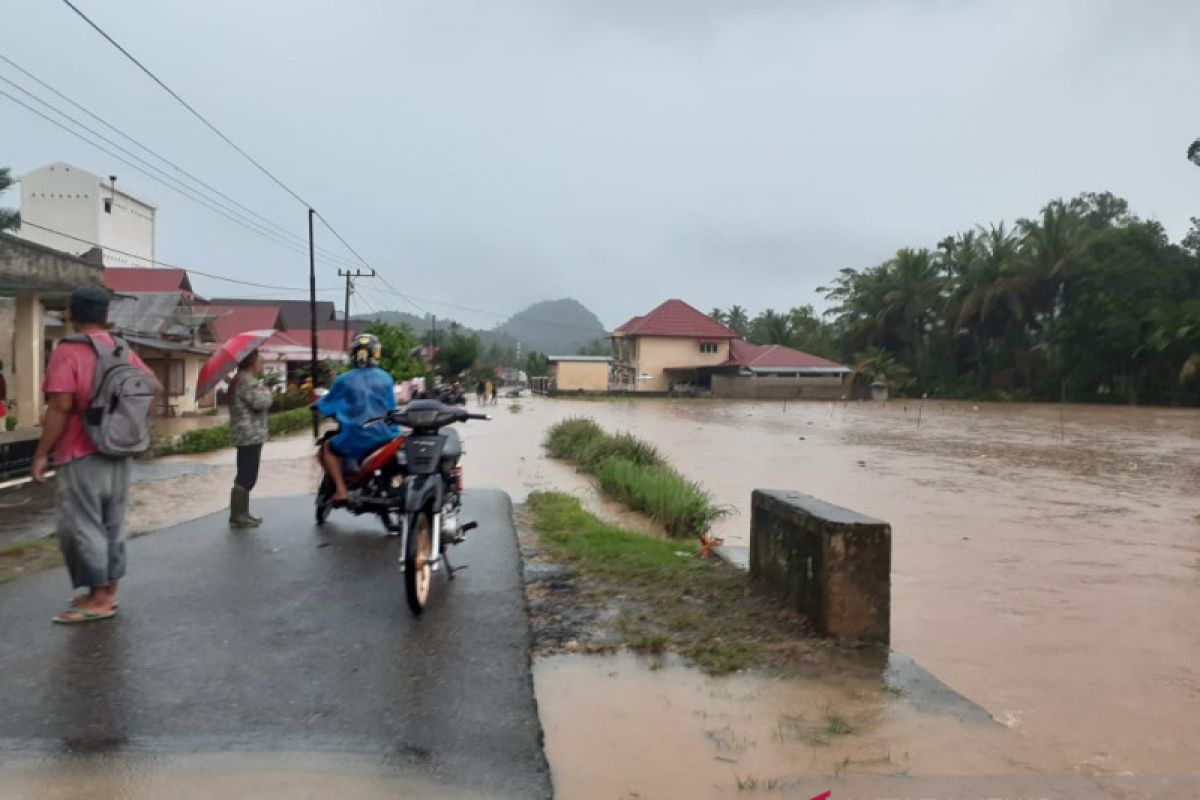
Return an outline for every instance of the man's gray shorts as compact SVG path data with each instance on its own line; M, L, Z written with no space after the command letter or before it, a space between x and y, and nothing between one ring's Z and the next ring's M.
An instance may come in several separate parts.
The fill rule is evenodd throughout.
M107 586L124 576L126 566L124 525L131 473L131 458L110 458L97 453L73 460L57 468L57 490L58 536L61 550L73 584L74 588Z

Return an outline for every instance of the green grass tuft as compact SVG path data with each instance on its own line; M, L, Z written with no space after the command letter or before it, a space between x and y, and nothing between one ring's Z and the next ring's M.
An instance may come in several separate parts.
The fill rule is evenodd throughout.
M551 427L544 445L552 457L572 461L582 471L595 476L602 492L632 509L646 514L663 526L669 535L679 537L697 537L708 532L712 523L730 513L730 509L715 504L710 494L698 484L685 478L672 468L655 447L628 434L609 435L592 420L585 418L570 418Z
M770 661L785 642L789 646L808 633L807 625L791 611L750 594L747 574L724 562L697 558L698 543L664 539L634 532L601 521L583 508L578 499L565 493L530 493L527 502L529 524L537 535L539 548L551 559L568 565L587 587L584 594L610 611L616 608L616 631L629 649L652 654L676 652L712 674L723 674Z

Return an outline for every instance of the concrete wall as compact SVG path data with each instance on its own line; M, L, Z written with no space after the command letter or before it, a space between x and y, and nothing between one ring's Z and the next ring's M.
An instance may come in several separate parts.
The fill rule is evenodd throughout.
M840 399L844 393L842 376L796 376L776 377L721 375L713 375L712 380L712 396L720 398L755 399L773 399L777 400L792 399L830 400Z
M100 243L98 209L101 202L99 180L94 174L59 163L35 170L21 177L21 216L23 221L48 227L77 238L73 239L26 225L20 226L19 235L23 238L68 253L80 255L93 247L85 242Z
M757 590L776 597L807 616L821 633L841 638L887 645L890 635L891 525L797 492L758 489L752 494L750 571L752 583Z
M21 176L21 213L23 221L47 227L68 235L64 236L27 225L21 227L20 234L23 238L75 255L83 254L93 246L87 242L99 243L104 249L103 264L112 267L152 267L155 254L155 210L152 206L117 189L115 195L106 178L62 163L55 163ZM113 198L111 213L104 212L105 198ZM132 253L133 257L113 251Z
M111 214L99 210L99 243L104 247L104 265L112 267L152 267L155 254L155 209L142 202L123 194L118 189ZM123 253L136 254L130 256Z
M573 362L567 361L552 363L550 369L552 378L555 382L556 389L561 392L576 391L599 392L607 391L609 379L609 364L605 362Z
M637 377L633 388L637 391L664 392L670 390L670 381L664 370L668 368L684 367L717 366L729 359L729 341L719 343L715 354L700 353L701 340L697 338L657 337L634 337L633 359L637 367ZM649 375L648 379L642 380L641 375Z

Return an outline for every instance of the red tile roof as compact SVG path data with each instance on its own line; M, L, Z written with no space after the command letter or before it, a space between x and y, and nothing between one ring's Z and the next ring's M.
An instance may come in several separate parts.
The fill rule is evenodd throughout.
M672 299L665 302L644 316L635 317L616 329L617 333L632 336L689 337L724 340L736 338L736 334L728 328L697 309L678 299Z
M105 286L110 290L116 292L160 292L179 291L191 294L192 288L186 271L182 269L166 268L121 268L109 267L104 269L103 278Z
M263 347L267 349L290 348L310 348L312 340L311 332L307 330L287 330L278 332L264 343ZM347 349L341 327L335 329L331 328L319 329L317 338L318 350L343 352ZM352 324L350 332L352 338L355 334L355 328Z
M724 366L737 366L758 369L785 368L845 368L841 364L781 345L756 345L736 338L730 344L730 358Z
M272 305L252 306L210 305L196 306L196 312L220 316L209 324L217 343L223 343L233 336L247 331L271 329L279 329L280 308Z

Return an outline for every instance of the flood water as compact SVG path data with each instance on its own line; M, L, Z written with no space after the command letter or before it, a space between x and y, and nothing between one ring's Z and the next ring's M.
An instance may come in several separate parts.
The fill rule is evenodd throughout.
M1190 410L955 403L793 404L684 401L576 401L523 399L520 414L498 409L495 421L468 430L468 475L519 494L541 488L564 487L600 508L585 480L540 455L538 444L547 425L566 416L591 416L607 428L627 430L656 444L678 468L740 511L717 528L730 544L747 542L750 492L756 488L795 489L887 521L893 525L892 645L990 713L1020 740L1036 743L1046 769L1106 773L1192 773L1200 763L1200 515L1195 489L1200 473L1200 412Z
M556 785L564 797L626 796L617 775L638 775L643 787L698 786L693 796L726 796L737 788L735 775L782 776L840 771L867 774L986 774L1137 775L1194 773L1200 763L1200 509L1194 488L1200 475L1200 411L959 403L795 404L653 400L581 401L522 398L517 413L503 400L490 421L463 428L467 486L504 488L519 502L532 490L569 490L600 514L638 526L645 523L607 503L570 466L546 459L540 445L549 424L568 416L590 416L610 430L627 430L654 443L680 470L738 511L715 531L733 545L747 543L750 492L757 487L799 490L887 521L893 525L892 645L996 720L990 725L916 713L876 688L831 679L801 688L744 676L716 681L682 669L651 670L644 665L584 658L539 663L536 681ZM204 456L166 459L135 485L130 527L147 530L223 508L233 473L232 449ZM309 438L300 436L267 445L258 494L296 495L313 491L318 473ZM850 720L855 733L827 745L806 743L786 726L829 707ZM683 770L662 764L666 738L651 741L651 718L670 721ZM605 780L591 757L611 750ZM369 796L380 785L364 783L344 796ZM718 753L723 736L744 753ZM606 787L599 796L582 791L589 785ZM681 796L665 789L639 796Z

